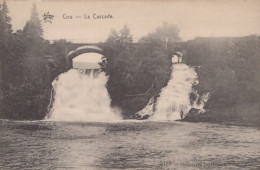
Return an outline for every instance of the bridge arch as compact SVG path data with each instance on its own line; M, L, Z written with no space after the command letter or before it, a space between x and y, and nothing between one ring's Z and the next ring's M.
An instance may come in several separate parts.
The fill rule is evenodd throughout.
M69 52L66 57L66 61L69 68L72 68L73 66L73 59L78 56L85 53L97 53L103 55L104 55L104 50L101 48L96 46L86 45L87 46L83 46L79 47L76 49Z

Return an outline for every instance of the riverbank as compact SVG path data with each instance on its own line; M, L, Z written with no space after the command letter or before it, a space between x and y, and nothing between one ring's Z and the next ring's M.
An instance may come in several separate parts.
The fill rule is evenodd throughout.
M210 93L210 98L205 106L206 112L202 114L198 114L195 110L190 111L188 115L183 121L198 122L208 122L233 124L242 125L247 125L260 126L260 121L259 117L260 111L259 103L260 99L260 86L259 88L260 80L260 37L255 35L251 35L253 36L229 38L199 38L183 43L182 46L186 53L185 60L188 65L195 67L198 75L199 84L195 85L193 88L201 95L206 93Z
M260 107L258 103L246 103L244 104L236 105L228 107L207 111L205 113L199 114L190 113L189 115L182 120L179 121L190 122L196 122L194 123L202 122L206 122L230 125L249 126L253 126L260 127L260 119L259 115Z

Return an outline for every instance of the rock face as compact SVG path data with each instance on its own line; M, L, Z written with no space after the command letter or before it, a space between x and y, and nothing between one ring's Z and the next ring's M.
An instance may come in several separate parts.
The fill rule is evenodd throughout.
M182 120L184 121L197 122L201 122L210 121L206 118L207 116L206 117L207 113L208 112L203 113L202 114L200 109L192 108Z
M198 116L200 113L200 109L193 108L192 107L186 116L186 118L191 117Z

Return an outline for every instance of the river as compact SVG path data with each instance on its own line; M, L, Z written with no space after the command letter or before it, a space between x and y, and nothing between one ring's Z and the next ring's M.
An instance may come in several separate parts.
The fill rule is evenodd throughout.
M1 129L0 136L0 169L88 169L185 169L260 169L260 133L259 128L254 127L236 126L202 123L190 123L171 121L158 122L150 121L122 121L106 123L99 122L73 122L51 121L16 121L0 120L0 125Z

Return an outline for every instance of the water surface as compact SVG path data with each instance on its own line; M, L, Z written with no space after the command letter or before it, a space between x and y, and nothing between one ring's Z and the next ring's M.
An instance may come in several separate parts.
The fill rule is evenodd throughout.
M19 121L1 121L0 122L1 129L0 136L0 169L260 169L260 149L259 142L260 130L254 127L249 127L233 126L212 124L173 122L151 122L147 121L139 122L125 121L113 123L77 122Z

